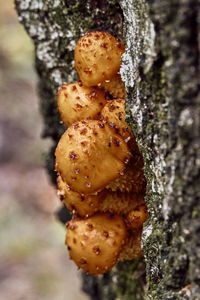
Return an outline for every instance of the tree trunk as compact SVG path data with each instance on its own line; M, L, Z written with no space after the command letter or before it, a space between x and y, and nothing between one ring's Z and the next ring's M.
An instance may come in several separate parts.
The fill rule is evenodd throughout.
M145 280L145 266L143 260L128 261L117 265L108 273L100 277L83 276L84 289L90 294L92 299L121 299L125 300L144 299L169 300L182 299L200 300L200 161L200 100L198 96L198 76L200 36L199 31L200 15L198 10L199 4L197 0L153 0L149 1L137 0L88 0L82 1L74 0L15 0L19 18L34 41L36 57L36 68L39 75L39 92L41 100L41 108L45 124L44 137L51 136L55 143L54 148L60 136L65 129L61 124L56 105L56 95L58 87L64 82L72 82L77 76L73 67L73 52L75 43L82 34L89 30L103 30L115 35L122 39L126 46L121 72L127 91L126 107L127 119L131 125L144 158L147 183L146 201L149 213L149 217L143 231L143 245L146 267L146 284ZM47 167L55 183L53 148L47 159Z

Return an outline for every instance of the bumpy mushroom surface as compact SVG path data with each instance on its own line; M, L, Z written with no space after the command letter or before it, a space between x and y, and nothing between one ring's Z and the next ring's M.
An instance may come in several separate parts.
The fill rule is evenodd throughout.
M57 146L55 154L56 158L56 170L60 173L62 178L69 186L72 190L85 195L92 194L101 190L108 184L120 176L129 161L131 154L127 145L123 139L108 125L96 120L89 120L75 123L67 129L67 130L62 136Z
M65 124L69 126L75 122L78 121L89 118L94 119L99 115L102 109L107 102L108 97L107 94L98 88L94 87L84 87L80 81L74 83L62 85L58 93L58 109L60 113L62 119Z
M127 138L128 140L129 141L132 136L130 127L125 120L125 100L123 99L114 99L116 100L109 101L104 107L101 112L101 116L103 120L104 120L112 127L125 139Z
M119 71L121 62L121 57L124 52L125 48L123 44L117 39L111 35L105 32L100 32L96 31L94 32L87 32L84 36L80 38L75 48L75 57L74 55L75 63L75 67L78 73L82 83L86 86L92 86L97 85L105 81L105 80L109 80Z
M133 209L133 210L129 212L127 219L127 224L130 229L134 229L134 230L138 229L142 227L144 222L147 220L148 216L147 208L145 203L142 204L137 206Z
M88 217L96 213L99 209L101 203L105 197L106 195L105 191L100 192L95 195L80 195L79 193L72 191L62 179L61 176L58 176L57 183L58 189L58 193L60 197L61 200L71 212L77 214L82 217Z
M112 98L120 98L124 99L126 95L125 87L123 82L122 82L120 74L116 74L109 80L105 80L107 81L103 82L101 86L106 90L104 91L110 92L108 93L114 97Z
M75 219L69 222L67 228L66 240L66 244L68 247L70 258L74 260L78 267L82 268L85 271L93 275L103 274L113 267L117 260L121 252L126 241L127 231L122 217L107 213L105 214L97 214L89 218L85 219Z

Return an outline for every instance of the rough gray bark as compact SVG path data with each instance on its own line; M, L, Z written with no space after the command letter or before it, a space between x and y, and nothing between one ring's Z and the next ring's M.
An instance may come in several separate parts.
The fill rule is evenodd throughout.
M143 247L145 255L147 284L145 288L144 261L136 261L121 263L106 275L95 278L90 276L84 278L85 290L92 290L91 297L95 299L151 299L162 300L189 299L193 300L200 299L200 183L200 100L198 96L199 38L199 21L198 0L153 0L149 1L137 0L87 0L83 1L43 0L15 0L20 20L24 25L28 33L34 40L36 52L36 66L39 76L39 91L41 99L41 108L45 123L44 136L51 136L56 143L65 128L61 125L56 106L56 92L61 83L73 81L76 77L73 67L73 51L75 42L85 31L94 29L107 31L123 39L126 46L126 52L123 58L121 73L127 89L127 116L136 137L145 161L145 172L148 183L146 199L149 212L149 218L143 230ZM48 167L54 178L53 168L53 149L48 160Z

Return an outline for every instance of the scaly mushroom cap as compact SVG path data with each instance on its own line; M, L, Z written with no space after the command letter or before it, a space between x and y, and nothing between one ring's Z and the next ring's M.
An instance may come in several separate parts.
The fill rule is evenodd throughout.
M124 84L121 79L121 78L120 74L116 74L109 80L107 80L100 85L104 88L105 92L106 91L115 98L120 98L124 99L126 95L126 92Z
M148 217L148 213L147 208L145 203L142 204L137 206L131 211L129 213L127 217L127 224L130 229L134 230L138 229L142 227L144 222L146 221Z
M88 194L92 194L103 189L108 184L120 176L129 160L131 155L127 145L121 137L114 132L114 130L107 125L100 121L94 120L88 120L75 123L67 129L67 130L62 136L57 146L55 154L56 158L56 169L63 179L69 186L72 190L84 195Z
M83 86L81 82L74 82L76 83L66 84L62 85L58 93L58 109L60 113L62 119L65 124L69 126L75 122L78 121L90 118L91 119L95 119L100 113L102 109L107 102L108 97L107 94L98 88L94 87L87 87Z
M102 119L106 121L111 127L115 128L124 139L128 139L128 142L132 136L130 127L125 120L125 100L123 99L114 99L116 100L109 101L104 107L101 112L101 115Z
M70 221L67 226L66 243L68 247L70 258L75 261L78 267L82 268L86 272L95 275L103 274L113 267L117 260L122 250L126 240L127 235L127 231L122 217L117 215L112 215L107 213L105 214L97 214L89 218L85 219L75 219Z
M100 204L102 202L106 195L105 191L100 192L95 195L80 195L79 193L72 191L62 179L59 175L57 181L58 190L58 194L61 200L71 212L77 214L82 217L88 217L94 214L99 210Z
M130 148L132 152L139 154L140 152L137 145L135 138L132 133L130 127L127 123L125 119L125 99L115 99L113 100L108 102L104 107L101 112L101 120L103 120L107 122L111 127L115 128L115 130L119 132L120 135L124 138L126 142L128 141L129 148Z
M80 79L84 86L93 86L97 85L106 80L110 79L119 71L121 62L121 57L124 52L125 48L123 44L117 39L111 35L105 32L100 32L96 31L94 32L87 32L84 36L80 38L76 45L75 50L75 57L74 55L75 63L75 67L79 75Z

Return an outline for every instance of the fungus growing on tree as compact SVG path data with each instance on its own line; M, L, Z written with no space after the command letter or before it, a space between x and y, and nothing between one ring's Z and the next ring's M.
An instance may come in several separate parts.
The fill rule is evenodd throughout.
M62 136L55 151L56 161L56 169L58 173L58 193L61 199L74 216L67 226L66 242L71 257L80 268L93 275L103 274L113 267L116 261L137 258L143 255L141 247L141 239L142 225L148 217L144 200L146 182L143 171L143 160L130 127L125 121L125 89L120 77L119 72L124 46L119 40L105 32L91 32L84 35L78 42L75 49L75 66L82 81L63 85L58 93L58 108L63 121L69 127ZM108 99L106 91L112 96ZM110 100L114 97L119 99Z
M134 230L138 229L142 227L144 222L147 220L148 216L147 208L145 203L143 203L137 206L132 210L128 213L127 219L127 223L128 227Z
M105 91L110 92L108 93L114 97L112 98L116 98L116 99L120 98L124 99L126 95L125 87L123 82L122 82L120 74L116 73L118 74L115 75L109 80L104 81L101 85L103 87Z
M88 273L95 275L101 274L106 272L115 265L122 250L126 241L127 235L127 230L122 217L118 215L109 214L108 212L104 214L97 214L89 218L85 219L76 218L70 221L67 225L66 243L68 247L69 252L71 259L73 259L78 266Z
M111 80L112 77L118 73L120 68L121 62L121 57L124 52L125 48L123 44L117 39L108 33L104 32L94 31L96 32L87 32L84 36L80 38L76 45L74 58L75 60L75 67L79 75L80 79L84 86L96 86L106 81L107 80Z
M100 121L94 120L87 120L85 121L77 122L68 128L62 136L57 146L55 154L56 156L56 169L60 174L62 178L72 190L82 194L91 194L103 189L107 185L114 180L119 177L125 168L131 156L129 149L126 143L122 138L122 137L115 133L114 129Z
M122 137L128 141L132 138L132 135L130 127L125 120L125 100L123 99L115 99L110 101L102 108L101 115L102 120L106 121L109 125L111 127L115 128L115 129Z
M123 215L124 218L127 219L129 213L133 210L138 206L144 204L144 192L138 193L134 193L133 191L129 192L121 192L118 190L114 192L107 189L105 189L104 192L104 197L102 201L100 202L98 211L103 212L109 212Z
M112 183L108 184L106 188L111 189L109 190L115 191L119 190L122 192L131 192L139 193L146 190L145 189L146 185L146 181L143 170L143 160L141 156L139 155L135 155L131 160L122 174L116 180L111 182Z
M82 217L88 217L100 210L100 205L106 195L105 191L102 191L93 195L82 195L76 192L72 191L66 183L62 180L61 176L58 176L57 182L58 190L58 194L60 198L60 199L66 206L71 213L76 214ZM78 169L77 172L78 174Z
M87 119L96 119L107 102L108 98L107 94L102 90L97 87L84 87L80 81L74 83L62 85L58 93L58 109L61 116L63 122L68 126L69 126L75 122Z

